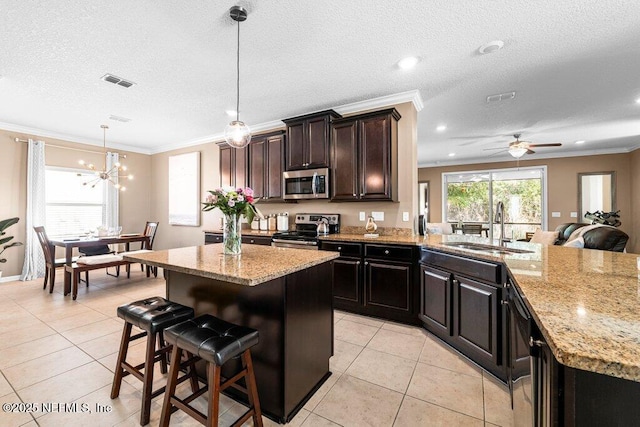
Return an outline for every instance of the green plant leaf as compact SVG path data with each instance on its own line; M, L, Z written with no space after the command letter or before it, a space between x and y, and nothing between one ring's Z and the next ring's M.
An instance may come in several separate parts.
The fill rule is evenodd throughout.
M15 218L11 218L4 220L0 221L0 232L2 232L9 227L17 223L18 223L19 219L18 217L13 217Z
M0 239L0 245L2 245L10 241L15 237L12 236L11 236L4 238Z
M4 246L4 250L5 250L12 247L21 246L24 244L20 242L14 242L12 243Z

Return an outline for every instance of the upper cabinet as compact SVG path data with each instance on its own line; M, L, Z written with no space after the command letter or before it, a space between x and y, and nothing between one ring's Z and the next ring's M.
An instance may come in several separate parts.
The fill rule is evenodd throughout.
M221 186L241 187L245 187L247 183L248 148L235 149L225 143L218 144L220 148L220 170Z
M249 185L254 191L254 196L260 198L264 201L282 201L282 177L284 162L284 142L285 138L283 132L273 134L255 136L248 147L249 151L248 171L249 181Z
M283 120L287 127L286 133L287 137L286 141L286 170L295 170L311 168L329 167L329 149L330 125L332 120L341 117L339 114L332 110L327 110L321 112Z
M331 128L331 170L332 200L337 201L381 200L397 200L397 133L397 122L402 116L394 108L333 121Z

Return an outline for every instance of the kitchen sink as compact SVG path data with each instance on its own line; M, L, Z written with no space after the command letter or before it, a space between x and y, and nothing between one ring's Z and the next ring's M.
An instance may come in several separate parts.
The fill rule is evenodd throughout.
M448 246L477 251L493 253L502 254L516 254L533 253L533 251L526 250L507 247L497 246L477 243L471 242L444 242L443 245Z

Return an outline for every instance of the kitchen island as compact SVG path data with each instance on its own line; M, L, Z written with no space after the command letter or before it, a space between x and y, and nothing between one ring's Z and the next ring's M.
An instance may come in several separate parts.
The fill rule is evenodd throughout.
M314 251L243 244L241 256L222 255L222 244L209 245L157 251L127 256L125 260L163 268L166 280L166 298L194 308L196 316L207 313L236 324L247 326L259 330L260 341L252 350L257 386L263 413L281 423L288 422L330 375L329 362L333 347L333 324L331 270L329 262L339 256L332 252ZM223 367L223 376L228 377L239 369L239 362L233 361ZM246 402L244 395L231 388L225 391Z

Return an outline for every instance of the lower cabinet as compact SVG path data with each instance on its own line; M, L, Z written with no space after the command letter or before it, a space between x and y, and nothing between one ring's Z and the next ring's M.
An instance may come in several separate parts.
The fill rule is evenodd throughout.
M438 256L448 256L440 253L425 263L424 250L420 269L420 310L419 317L425 328L501 379L506 380L507 371L505 367L506 341L504 322L505 313L502 307L502 284L497 280L490 282L487 278L499 277L502 273L497 273L484 263L474 267L474 260L462 258L456 259L456 263L439 262ZM454 265L466 274L435 267L441 265ZM468 277L475 267L485 272L480 279L476 277Z
M350 242L332 242L321 241L321 249L340 252L340 258L332 261L334 308L342 310L412 324L418 324L417 314L418 292L415 262L415 248L410 246L365 244Z
M241 239L242 243L247 244L271 245L272 236L242 235ZM205 232L205 244L223 243L223 232Z

